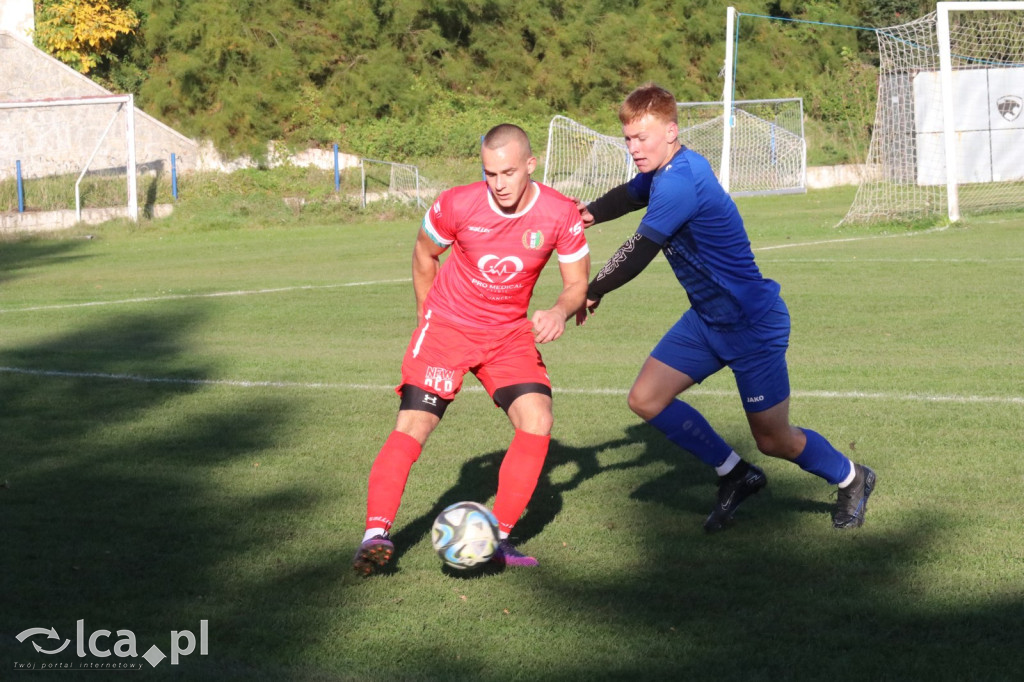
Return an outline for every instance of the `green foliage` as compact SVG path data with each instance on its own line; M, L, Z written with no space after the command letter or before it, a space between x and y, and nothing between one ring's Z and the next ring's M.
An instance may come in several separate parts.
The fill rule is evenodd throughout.
M139 18L131 8L118 6L122 3L105 0L42 0L38 6L34 39L42 48L82 73L88 73L102 61L112 55L111 48L119 37L131 35L139 23Z
M346 127L346 137L350 142L351 151L367 157L390 160L445 156L474 157L479 154L481 136L497 123L512 122L524 128L537 145L546 139L546 130L549 119L540 115L509 116L509 110L500 108L477 96L457 95L445 99L439 97L429 104L422 113L406 118L391 115L354 122Z
M339 144L347 151L402 161L425 155L474 155L477 135L499 121L513 120L538 133L553 114L565 114L609 133L617 129L616 107L628 90L649 79L669 87L682 101L720 100L725 40L724 6L707 0L633 0L625 5L604 0L458 0L322 0L132 0L128 3L141 22L131 40L118 39L96 74L107 85L136 93L141 106L192 136L210 138L223 152L262 155L267 139L305 145ZM873 102L874 35L869 31L741 17L735 94L741 98L800 96L826 136L822 144L856 139L864 147ZM740 13L862 27L890 23L922 14L921 3L912 0L805 2L797 0L735 2Z
M934 3L927 0L880 0L876 2L864 3L860 8L859 16L864 26L875 28L882 28L902 24L923 16L935 9ZM863 33L858 36L860 47L866 53L874 55L877 51L877 42L873 33Z

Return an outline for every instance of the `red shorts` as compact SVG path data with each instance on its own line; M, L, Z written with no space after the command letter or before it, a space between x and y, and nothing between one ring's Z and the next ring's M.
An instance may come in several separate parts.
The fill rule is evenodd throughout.
M523 383L538 383L551 387L545 364L534 341L531 322L527 320L514 327L497 330L472 328L453 324L434 315L415 330L402 362L402 383L416 386L450 401L460 391L465 373L473 372L491 397L497 389ZM401 395L401 384L395 390Z

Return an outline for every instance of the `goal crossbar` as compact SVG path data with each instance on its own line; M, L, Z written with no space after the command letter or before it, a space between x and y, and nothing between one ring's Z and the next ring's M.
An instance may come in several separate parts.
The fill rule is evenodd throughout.
M49 108L56 107L111 104L117 104L118 106L81 170L75 184L76 212L76 220L81 221L81 207L80 184L102 144L122 110L125 114L126 164L127 186L127 210L129 218L134 221L138 221L137 172L135 141L134 102L133 94L126 95L102 95L64 98L38 99L14 101L9 100L0 102L0 110L15 109Z

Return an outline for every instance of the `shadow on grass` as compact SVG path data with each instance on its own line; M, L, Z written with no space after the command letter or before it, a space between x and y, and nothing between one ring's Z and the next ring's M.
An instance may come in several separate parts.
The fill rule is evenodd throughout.
M85 242L67 240L61 241L45 240L35 241L30 237L9 243L4 243L4 239L0 235L0 283L11 280L19 276L20 272L38 266L49 266L89 256L76 253ZM0 302L0 309L6 307Z
M184 307L174 314L127 315L0 356L0 366L56 370L64 374L0 373L0 510L2 598L0 613L0 666L5 680L16 662L80 664L74 645L52 657L34 652L31 643L54 649L60 643L37 634L20 643L15 637L29 628L51 628L70 639L82 620L84 633L133 631L140 657L153 645L169 654L172 631L200 634L200 620L209 620L210 654L145 668L148 677L198 679L469 679L460 662L431 647L430 622L414 625L392 611L353 608L345 561L332 535L321 550L285 551L320 501L315 490L263 481L251 465L288 433L288 423L302 418L297 403L207 386L215 371L190 359L184 336L206 321L200 311ZM715 488L712 474L643 425L635 425L617 439L583 449L555 440L531 507L515 530L520 541L539 536L575 500L585 483L626 470L663 472L602 503L619 512L618 545L635 553L615 571L574 571L570 558L554 561L503 586L544 607L542 638L556 664L517 661L515 667L488 667L480 679L594 680L617 679L815 680L845 673L869 679L1007 680L1016 678L1016 642L1023 633L1020 596L993 597L986 606L964 606L953 595L944 609L921 585L936 541L949 541L948 522L925 515L896 524L874 524L854 533L811 532L795 515L817 513L826 527L828 504L801 497L788 481L803 475L794 467L776 478L778 492L751 506L735 529L717 536L704 536L699 523ZM430 511L404 525L395 536L400 553L426 536L434 517L448 503L492 495L503 451L470 458ZM359 654L354 673L336 660L316 660L332 647ZM578 637L560 639L556 630L580 626L596 637L580 650ZM602 451L641 443L640 454L630 460L602 456ZM378 647L376 674L366 675L365 649ZM112 649L118 634L97 639L98 648ZM505 631L512 637L528 637L526 625ZM551 477L569 465L575 469L567 479ZM224 477L247 480L244 485L223 486ZM879 495L886 495L886 473L880 470ZM145 377L181 377L174 381L146 381Z
M870 516L866 528L850 531L831 530L829 486L807 497L809 475L782 460L769 460L770 488L741 508L735 528L716 535L704 534L700 525L714 498L715 475L685 452L681 452L645 423L627 427L626 437L586 448L575 448L555 440L529 509L515 529L513 538L524 542L542 533L572 501L573 493L586 482L612 472L668 464L668 471L637 486L628 497L641 503L638 519L624 515L619 525L627 546L643 550L629 572L580 583L563 575L548 562L531 574L544 596L530 595L559 615L569 612L586 623L602 623L622 633L644 633L642 645L631 635L618 650L603 640L587 655L568 657L556 674L534 678L565 680L628 679L641 670L647 679L818 680L846 669L870 680L1012 680L1016 675L1012 642L1024 634L1024 597L996 598L991 605L936 610L919 575L948 529L948 521L924 515L906 519L899 530L886 530ZM429 511L403 526L395 536L398 563L405 550L428 536L433 518L447 505L462 500L485 499L494 492L503 451L478 456L463 464L458 478ZM639 443L643 446L639 457L602 464L598 452ZM423 660L424 679L445 679L458 674L450 662ZM568 480L552 482L551 471L571 463L576 471ZM816 516L822 532L808 535L805 515ZM501 571L492 568L463 577L485 580ZM880 471L880 495L886 492L885 471ZM498 671L485 679L506 679Z
M251 484L249 494L225 495L216 482L222 476L254 476L251 461L276 440L280 425L291 418L291 407L279 401L227 391L213 397L205 396L210 369L190 360L182 338L203 321L201 312L186 311L156 315L123 315L29 347L0 353L0 366L18 370L0 372L0 531L0 571L4 585L0 617L0 677L6 679L15 664L139 663L153 675L166 671L168 661L156 670L138 658L92 656L87 643L72 643L56 655L37 653L38 649L56 650L64 639L73 639L80 621L86 638L96 631L110 631L95 641L97 650L111 652L121 638L117 630L132 631L140 658L152 645L170 654L171 631L189 631L199 637L202 618L218 625L248 618L260 608L246 588L256 581L222 572L238 556L265 547L268 571L281 570L269 556L276 543L288 541L278 531L262 534L260 518L304 513L311 503L311 492ZM36 628L54 628L60 639L31 634L18 642L17 634ZM207 607L211 594L234 603L238 610ZM79 645L88 653L84 659L75 653Z
M640 485L630 495L631 499L654 503L700 516L708 513L714 503L717 479L714 473L688 453L669 443L660 432L644 422L627 428L626 437L584 448L576 448L553 439L536 489L526 512L514 529L513 541L525 542L542 533L564 508L566 494L578 488L585 482L605 473L649 467L658 464L668 464L667 472ZM462 466L457 481L439 497L430 510L407 523L401 523L393 538L396 544L395 554L385 573L397 573L399 561L408 549L429 536L434 518L448 505L467 500L486 500L494 494L504 451L496 451L469 459ZM788 496L775 500L774 506L805 513L828 514L832 508L831 503ZM643 445L642 453L634 459L602 465L597 457L600 452L639 443ZM564 481L552 482L551 472L571 464L575 473Z

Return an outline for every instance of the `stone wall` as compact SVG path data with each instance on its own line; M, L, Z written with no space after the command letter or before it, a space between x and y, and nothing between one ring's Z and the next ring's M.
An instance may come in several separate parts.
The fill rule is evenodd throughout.
M81 74L36 48L25 39L9 31L0 31L0 103L85 97L95 98L89 106L52 106L10 109L0 107L0 179L15 175L16 161L21 161L22 175L27 178L80 172L88 158L96 152L89 171L124 172L126 161L125 107L102 100L111 93ZM172 152L176 155L177 167L181 173L200 168L199 144L136 108L135 112L136 162L140 170L169 171ZM108 125L111 129L97 149L97 144Z
M880 167L864 164L846 164L833 166L808 167L806 185L808 189L817 189L849 185L858 185L864 182L881 180L881 171Z

